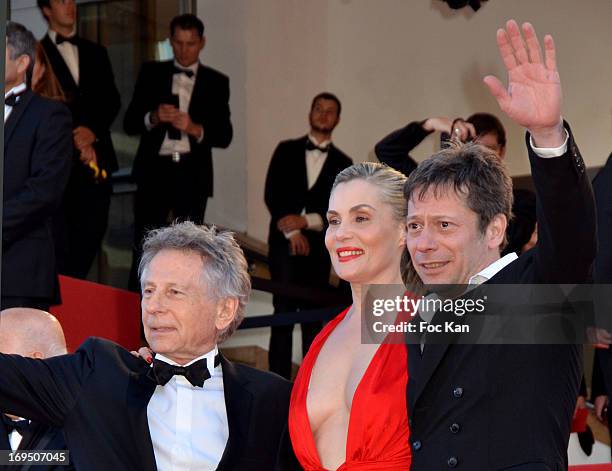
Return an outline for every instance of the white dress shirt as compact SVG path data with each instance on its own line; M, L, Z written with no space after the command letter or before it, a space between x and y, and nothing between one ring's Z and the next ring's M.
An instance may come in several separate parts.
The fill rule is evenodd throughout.
M14 87L6 93L5 94L5 100L9 95L13 94L17 95L21 93L26 90L27 87L25 82L20 84ZM12 111L13 107L6 104L6 102L5 101L4 110L4 122L5 124ZM17 100L18 102L20 98L18 96Z
M328 156L328 152L321 152L319 149L305 150L306 167L308 187L309 191L313 187L317 180ZM305 207L302 211L301 215L304 216L307 222L307 229L320 232L324 227L324 223L319 213L305 213ZM318 142L310 133L307 138L320 147L325 147L331 145L331 140L326 140L322 142ZM300 232L299 229L284 233L284 234L287 239Z
M78 46L66 41L58 45L56 42L57 32L53 30L49 30L48 33L49 37L56 46L68 68L76 84L78 85L80 77L79 72L79 65ZM77 33L73 31L68 37L72 37Z
M506 266L518 258L516 253L512 252L507 254L503 257L497 260L476 274L469 278L468 285L478 285L487 281L500 271Z
M179 96L179 110L186 113L188 112L193 91L196 80L199 62L196 62L187 67L182 66L175 59L174 66L180 69L193 71L193 76L189 77L183 73L176 73L173 75L172 88L172 94ZM186 132L181 132L181 138L178 140L169 139L167 132L159 151L159 155L169 156L176 152L182 154L191 152L191 147L189 137ZM148 131L154 127L151 121L150 112L145 115L145 125ZM198 143L202 142L204 135L204 131L197 139Z
M16 451L19 447L23 438L23 437L20 433L15 430L13 430L9 435L9 442L12 451ZM19 419L22 420L24 419Z
M221 365L214 367L214 359L219 350L215 347L212 351L189 362L185 367L203 358L207 358L207 366L211 375L202 388L193 386L182 376L174 376L165 386L157 386L147 408L148 423L158 471L212 471L216 469L223 455L229 435L229 430L225 403L222 370ZM155 358L174 365L177 364L159 354Z

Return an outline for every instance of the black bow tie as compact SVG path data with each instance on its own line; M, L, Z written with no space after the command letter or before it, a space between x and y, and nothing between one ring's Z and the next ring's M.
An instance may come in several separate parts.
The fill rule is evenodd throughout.
M207 365L207 360L204 358L186 367L172 365L160 360L154 359L152 369L151 367L152 379L158 384L162 386L168 383L173 376L178 375L183 376L194 386L203 387L205 381L211 377ZM215 367L219 365L220 361L219 355L216 355L214 361Z
M331 144L329 144L325 146L318 146L313 142L309 139L307 139L306 144L306 150L308 151L312 151L317 150L323 153L327 153L329 151L330 145Z
M174 66L174 74L185 74L188 78L192 78L194 76L194 72L193 71L188 69L184 69Z
M5 105L13 107L19 102L18 98L23 92L16 94L12 93L5 97Z
M4 414L0 414L3 421L7 429L8 434L13 433L11 432L16 431L23 436L27 432L30 426L30 421L26 419L22 419L14 421Z
M58 34L57 33L55 43L56 41L56 45L59 45L65 42L68 42L76 46L78 41L76 35L69 37L64 36L60 34Z

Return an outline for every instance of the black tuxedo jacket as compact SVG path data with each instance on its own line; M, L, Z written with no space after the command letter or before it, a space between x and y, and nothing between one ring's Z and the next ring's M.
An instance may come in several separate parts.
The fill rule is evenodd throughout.
M4 169L2 247L2 296L55 298L58 289L51 218L58 209L70 172L72 149L72 130L70 114L65 105L37 96L29 90L22 94L4 126Z
M24 437L19 445L18 450L30 450L34 451L57 450L66 450L66 444L62 430L57 428L32 422L30 426L29 435ZM0 471L71 471L75 469L72 465L35 465L24 464L17 466L0 466ZM0 422L0 450L11 450L7 430L3 422Z
M288 242L284 235L277 227L277 221L288 214L301 214L303 208L308 213L318 213L326 226L326 213L328 208L331 189L335 178L338 173L352 164L352 160L345 154L332 144L318 178L312 188L308 190L308 183L306 165L306 149L307 135L297 139L284 141L279 144L275 150L268 170L265 187L265 201L271 216L268 242L271 249L288 250ZM308 237L311 247L323 249L325 231L312 231L306 230L302 232ZM328 255L324 253L325 258L328 259Z
M185 162L185 170L200 177L199 185L203 196L213 196L213 172L211 147L227 148L232 140L233 132L230 118L229 99L229 81L228 77L209 67L199 65L188 111L193 122L204 127L204 138L200 144L195 138L190 137L191 155ZM159 125L148 131L144 119L146 114L153 111L171 95L174 70L174 61L150 62L143 64L136 83L133 96L124 118L124 130L129 135L142 135L133 167L133 176L139 185L147 181L158 181L165 178L162 159L168 159L158 155L168 127Z
M73 354L39 360L0 354L0 404L4 411L43 423L63 428L67 443L71 451L71 459L77 469L92 471L156 471L156 464L147 419L147 405L157 385L147 376L151 366L112 342L91 337ZM275 375L222 359L224 390L229 429L228 442L218 469L225 471L265 471L286 469L284 463L280 463L281 448L279 444L286 438L290 383Z
M450 466L468 470L559 470L567 468L567 448L572 418L582 372L582 345L490 345L426 344L422 354L418 345L409 345L409 381L407 389L413 456L412 471L444 469ZM536 156L528 145L533 178L537 194L538 244L495 275L488 283L506 284L537 283L581 283L588 280L596 249L595 226L595 210L592 192L579 151L570 135L567 153L561 157L547 159Z
M421 143L431 132L425 131L422 126L423 122L415 122L410 123L404 127L394 131L379 141L375 146L375 153L380 162L384 163L408 176L416 168L418 164L408 153Z
M98 166L105 169L110 173L118 169L117 159L110 135L110 127L120 110L120 96L115 84L113 72L106 49L102 46L77 36L77 43L79 63L79 85L76 84L61 54L49 36L45 35L41 42L53 69L67 98L67 103L72 113L74 127L85 126L91 129L98 139L94 145L97 154ZM73 164L82 166L75 151Z

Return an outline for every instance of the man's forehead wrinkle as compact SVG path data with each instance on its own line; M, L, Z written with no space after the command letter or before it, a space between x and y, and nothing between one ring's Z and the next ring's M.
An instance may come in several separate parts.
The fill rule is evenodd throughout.
M418 201L424 201L426 198L428 193L432 192L434 199L440 199L449 195L457 196L458 198L463 199L468 196L468 191L465 184L461 184L457 182L448 181L437 183L431 182L418 187L417 196Z

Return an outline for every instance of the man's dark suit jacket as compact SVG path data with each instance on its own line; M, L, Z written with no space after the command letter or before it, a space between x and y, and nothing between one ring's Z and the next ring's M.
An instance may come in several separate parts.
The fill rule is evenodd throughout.
M394 131L379 141L375 146L375 153L380 162L384 163L408 176L416 168L418 164L408 153L421 143L431 132L425 131L422 126L423 122L412 122L404 127Z
M211 147L227 148L232 140L233 132L230 119L229 98L229 79L219 72L203 65L199 65L188 111L192 121L204 127L204 137L202 142L198 144L195 138L190 137L191 157L184 163L186 172L198 176L198 190L202 196L208 197L213 195L213 171ZM158 155L168 127L159 125L148 131L145 125L145 115L157 109L160 104L167 103L167 98L171 95L174 70L174 61L150 62L143 64L136 83L132 100L125 114L124 123L125 132L129 135L142 135L133 167L133 178L139 184L163 181L166 177L162 159L168 159Z
M107 170L109 174L118 169L117 159L110 135L110 127L120 109L120 96L115 84L113 72L106 49L102 46L81 37L77 37L77 43L79 63L79 85L76 84L61 54L49 36L45 35L41 42L53 69L67 98L67 103L72 113L74 127L83 126L90 128L96 136L97 140L94 145L98 160L98 166ZM86 168L79 160L75 152L74 166Z
M57 428L32 422L30 426L29 436L23 438L17 450L47 451L45 450L66 450L66 444L62 430ZM24 464L22 465L0 466L0 471L71 471L75 469L72 465L36 465ZM7 430L3 422L0 422L0 450L11 450Z
M278 220L290 214L301 214L303 209L308 213L319 213L326 227L326 217L331 189L336 175L344 169L352 164L352 160L332 144L318 178L312 188L308 189L308 182L305 157L307 136L296 139L284 141L279 144L274 152L267 175L265 189L265 201L271 215L268 242L271 248L289 251L288 242L284 235L277 227ZM309 240L311 247L324 252L324 231L316 231L304 230L303 232ZM325 258L329 265L329 256L324 253Z
M572 417L579 388L582 370L582 345L444 345L426 344L422 356L419 345L409 345L409 380L407 391L413 458L411 471L446 469L450 467L467 470L561 470L567 468L567 448ZM533 178L537 194L538 244L495 275L488 283L504 284L541 283L580 283L588 280L596 249L595 228L595 210L592 192L579 151L570 135L567 154L551 159L536 157L528 143Z
M612 159L612 153L608 158L605 165L598 173L593 182L597 211L598 252L595 260L593 277L595 283L611 285L612 280ZM602 395L607 395L610 399L612 388L612 353L609 349L596 349L592 377L592 398ZM612 405L608 405L608 429L612 428ZM609 298L604 301L605 312L600 315L609 315ZM611 289L605 288L608 293Z
M54 299L58 293L58 288L51 218L59 207L70 171L72 148L72 128L70 114L65 105L37 96L29 90L22 94L4 126L4 168L2 250L2 296L27 297Z
M62 426L75 468L90 471L156 471L156 464L147 419L147 405L157 385L148 376L150 366L114 343L99 338L90 338L73 354L39 360L0 354L0 403L6 412L58 427ZM248 471L286 470L284 463L278 463L281 452L280 442L286 438L290 383L277 376L242 365L231 363L222 357L224 391L229 430L228 443L217 470Z

